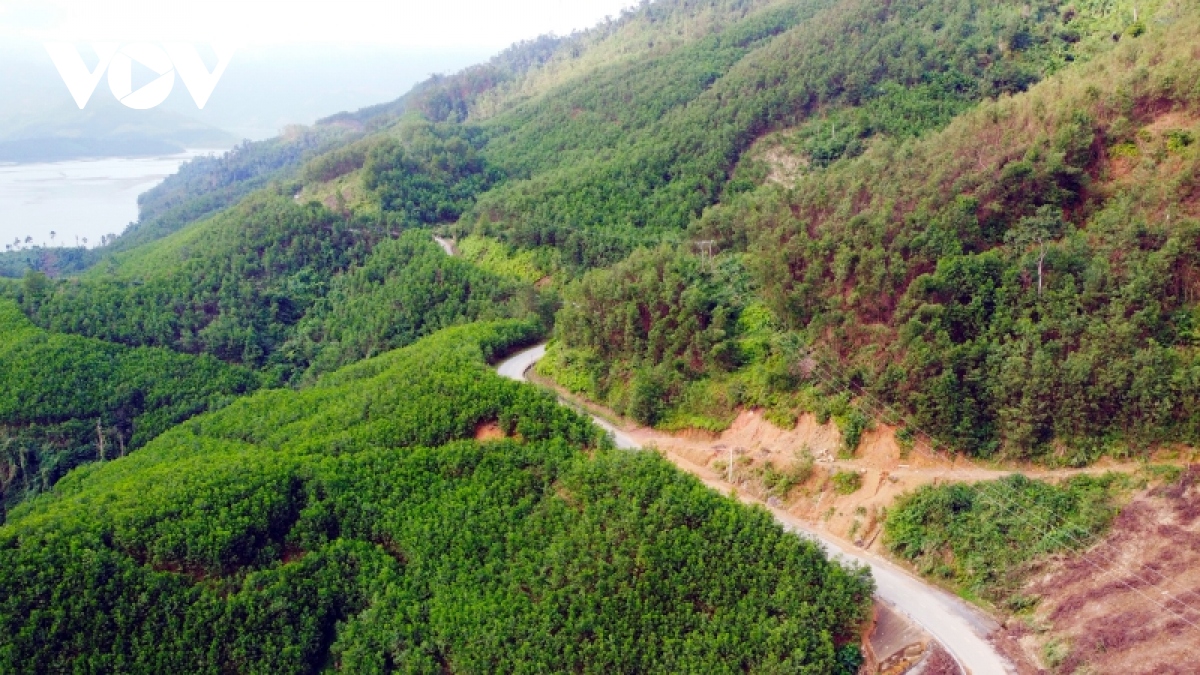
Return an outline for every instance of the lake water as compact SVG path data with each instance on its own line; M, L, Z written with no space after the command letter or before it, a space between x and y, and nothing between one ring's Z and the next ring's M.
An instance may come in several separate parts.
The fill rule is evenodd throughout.
M16 238L32 237L34 245L73 246L87 238L89 247L98 245L102 235L119 234L138 217L137 197L177 171L183 161L211 151L192 151L178 155L144 158L111 158L50 163L18 164L0 164L0 245L11 245ZM50 231L57 233L52 242Z

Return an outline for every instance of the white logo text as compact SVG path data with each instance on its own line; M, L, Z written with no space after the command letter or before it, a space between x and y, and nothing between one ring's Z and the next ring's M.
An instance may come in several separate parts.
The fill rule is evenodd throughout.
M158 107L171 94L177 73L199 109L203 109L232 59L234 48L226 45L212 45L218 62L210 73L193 45L185 43L164 43L160 45L144 42L124 44L113 42L90 43L98 59L95 70L89 70L74 44L65 42L49 42L45 47L78 107L84 109L105 73L112 93L121 103L130 108L142 110ZM133 90L133 66L135 62L155 73L157 78L137 90Z

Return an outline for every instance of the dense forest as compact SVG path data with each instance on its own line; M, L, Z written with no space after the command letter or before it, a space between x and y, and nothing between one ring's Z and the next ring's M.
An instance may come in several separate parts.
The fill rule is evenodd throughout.
M403 345L444 325L479 319L540 314L548 323L553 302L534 296L531 286L493 277L462 261L446 257L425 232L401 235L405 226L389 218L347 217L315 201L300 202L284 194L265 191L250 196L238 205L177 235L114 257L80 278L55 283L32 271L18 300L31 319L48 330L82 335L133 346L160 346L191 354L209 354L226 361L263 369L275 379L290 380L320 360L322 370Z
M318 203L298 203L289 195L262 191L237 206L171 237L117 256L109 265L93 268L85 278L49 285L43 293L25 295L22 306L35 322L49 330L81 334L130 345L164 346L188 353L208 353L228 361L259 365L287 336L287 328L297 322L322 293L327 277L363 260L384 233L365 224L358 227Z
M867 611L871 585L865 574L830 562L817 546L785 533L765 511L747 509L677 472L655 455L608 450L593 426L548 395L491 374L483 359L536 336L534 325L509 322L450 329L409 347L334 372L303 391L266 391L179 426L124 459L75 471L50 494L17 508L0 532L0 634L0 668L7 672L78 670L85 672L318 672L332 667L359 672L855 672L859 663L857 630ZM496 421L512 438L484 444L469 440L478 424Z
M520 43L485 64L425 81L402 98L191 163L141 200L141 221L97 250L20 251L0 258L0 400L0 586L0 670L106 672L856 672L871 580L776 527L769 515L713 493L651 453L616 452L590 423L533 388L498 379L487 365L519 347L550 340L540 371L567 388L659 429L723 431L747 408L788 429L806 412L838 425L846 457L875 421L969 457L1076 466L1200 441L1200 14L1189 0L980 3L975 0L657 0L584 32ZM885 548L976 600L1011 602L1017 571L1038 557L1077 550L1102 534L1119 506L1118 479L1082 477L1054 485L1017 478L974 486L936 485L902 497L883 517ZM994 503L997 492L1052 514L1057 526L1042 534Z
M209 356L194 357L156 348L130 348L83 337L48 333L31 324L12 301L0 299L0 522L8 508L25 497L46 490L71 469L85 462L114 459L136 450L164 431L196 414L220 408L259 386L259 378L249 371L223 363Z
M327 292L296 326L295 336L281 346L279 359L289 361L298 375L304 367L307 378L410 343L436 330L456 324L510 317L538 317L545 325L553 320L553 301L535 294L530 286L489 273L458 258L449 257L423 232L414 231L380 244L363 264L335 278Z
M1021 95L987 102L957 117L949 127L911 140L884 137L861 153L818 168L801 154L793 161L811 164L786 191L773 180L715 206L691 226L693 243L660 251L666 268L694 271L671 279L673 297L689 299L669 307L648 294L603 290L609 271L586 275L566 289L556 362L545 369L580 389L591 381L618 406L631 399L619 386L658 380L667 411L644 421L677 417L730 419L729 410L746 402L792 407L837 393L850 384L902 409L908 422L955 449L978 455L1036 456L1051 462L1088 463L1103 454L1127 455L1170 442L1196 442L1200 428L1194 348L1196 253L1197 70L1191 48L1195 18L1176 10L1146 32L1133 30L1117 43ZM803 128L770 137L776 159L788 152L803 153L809 138ZM633 286L667 283L661 267L639 272ZM696 325L709 336L703 357L689 341ZM725 406L693 407L697 397L712 402L715 389ZM826 367L806 374L805 358Z
M720 32L646 61L613 67L487 121L500 135L486 150L498 165L523 179L482 197L475 213L492 231L529 246L552 245L564 250L564 264L588 267L612 263L644 240L647 230L680 230L723 195L740 154L765 132L850 106L891 118L879 124L881 131L897 127L907 136L948 121L950 113L979 98L1021 91L1070 56L1073 35L1063 34L1057 3L1012 6L953 2L893 2L882 8L868 2L779 4L751 14ZM914 94L899 95L900 87L919 87ZM924 106L903 105L919 96Z

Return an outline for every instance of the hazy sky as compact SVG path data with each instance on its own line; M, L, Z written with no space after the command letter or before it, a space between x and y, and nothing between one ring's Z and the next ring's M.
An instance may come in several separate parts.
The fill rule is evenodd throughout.
M632 4L633 0L243 0L200 0L183 2L166 0L0 0L0 36L18 36L40 40L79 41L110 40L180 41L263 45L306 42L369 43L408 47L501 47L546 33L569 34L572 30L588 28Z

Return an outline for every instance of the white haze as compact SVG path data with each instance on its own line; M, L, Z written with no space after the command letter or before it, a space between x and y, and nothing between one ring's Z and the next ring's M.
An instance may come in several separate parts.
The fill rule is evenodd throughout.
M394 100L434 73L447 74L482 61L515 42L550 33L566 35L617 16L630 0L399 1L353 0L216 0L185 2L165 0L0 0L0 145L10 141L49 149L54 139L132 132L171 138L171 129L201 123L225 140L200 147L227 147L242 138L257 140L273 136L288 124L310 124L320 117ZM25 159L32 164L0 165L0 245L11 245L14 238L33 237L32 244L73 245L86 236L93 246L102 234L119 233L136 215L136 196L176 169L182 156L150 158L120 157L47 163L47 159ZM216 63L210 44L234 44L238 49L204 109L198 110L182 85L156 110L129 110L118 104L104 82L97 87L86 112L79 110L42 45L46 41L73 41L90 69L96 64L88 42L181 41L195 43L210 68ZM103 124L86 122L102 116Z
M168 101L153 111L122 110L131 125L148 122L164 110L228 131L236 139L260 140L274 135L287 124L308 124L332 114L394 100L434 73L451 73L489 58L496 50L489 48L410 48L394 45L345 45L316 43L300 44L249 45L239 48L204 109L199 111L185 88L177 83ZM0 48L0 91L10 92L10 96L0 96L0 141L20 134L27 125L53 120L68 122L81 114L41 44L22 38ZM95 90L89 110L115 101L104 80ZM210 50L200 47L202 57ZM81 53L87 54L86 45L81 45Z
M517 41L552 32L562 35L597 24L631 4L630 0L394 0L216 0L185 2L165 0L8 0L0 6L0 31L45 40L173 40L246 44L279 44L321 42L345 44L380 44L414 48L500 48Z

